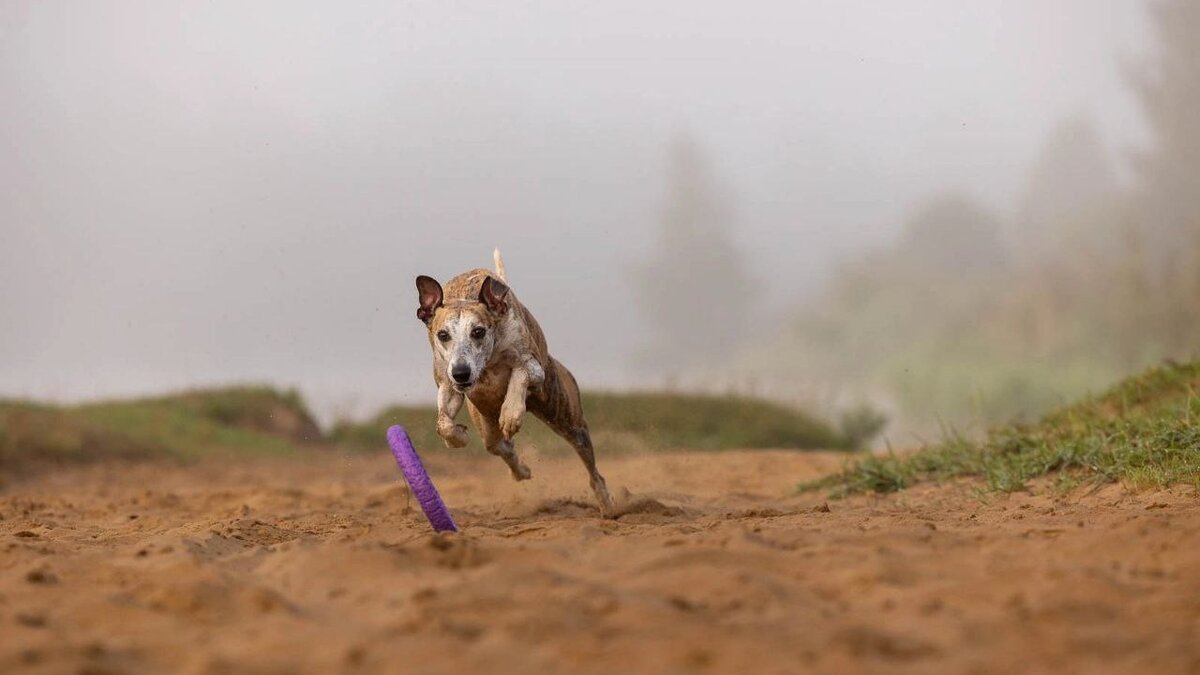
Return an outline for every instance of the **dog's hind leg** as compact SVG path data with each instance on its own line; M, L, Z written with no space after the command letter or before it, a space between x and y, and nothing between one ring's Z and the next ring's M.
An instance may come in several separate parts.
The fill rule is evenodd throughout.
M531 471L520 459L517 455L511 440L505 439L498 421L480 410L468 399L467 404L469 413L481 437L488 452L503 459L510 469L513 478L517 481L531 479Z
M612 500L608 492L605 480L598 470L596 466L594 449L586 421L580 420L582 425L571 431L559 434L572 445L589 473L590 485L602 511L605 515L612 515L614 510Z
M552 359L546 374L546 387L543 395L532 401L533 405L530 410L573 447L583 463L589 475L590 485L603 513L609 516L614 514L613 503L608 491L605 480L597 469L594 449L587 422L584 416L580 394L573 376L560 362Z

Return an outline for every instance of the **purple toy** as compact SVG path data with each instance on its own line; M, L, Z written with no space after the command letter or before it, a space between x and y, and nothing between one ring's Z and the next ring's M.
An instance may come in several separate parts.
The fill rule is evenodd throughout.
M387 431L387 437L394 456L410 488L435 531L440 532L459 532L458 528L420 460L405 429L399 425L393 425Z

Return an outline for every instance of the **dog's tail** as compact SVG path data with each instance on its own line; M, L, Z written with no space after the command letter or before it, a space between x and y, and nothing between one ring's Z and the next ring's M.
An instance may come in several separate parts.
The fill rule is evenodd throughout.
M506 283L508 282L505 267L499 249L495 247L493 254L494 263L497 276Z

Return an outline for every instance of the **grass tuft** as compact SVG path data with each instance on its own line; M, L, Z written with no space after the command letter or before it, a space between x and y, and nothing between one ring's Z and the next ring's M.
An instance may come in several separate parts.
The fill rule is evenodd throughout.
M1036 424L1012 424L995 429L980 443L957 436L910 454L871 456L853 462L838 473L799 485L799 491L828 490L833 497L865 492L895 492L920 482L970 477L982 479L989 490L1010 492L1027 489L1031 479L1054 474L1059 487L1067 489L1087 483L1121 482L1135 488L1158 487L1183 483L1200 487L1200 401L1200 361L1184 364L1168 363L1123 381L1105 393L1050 413Z

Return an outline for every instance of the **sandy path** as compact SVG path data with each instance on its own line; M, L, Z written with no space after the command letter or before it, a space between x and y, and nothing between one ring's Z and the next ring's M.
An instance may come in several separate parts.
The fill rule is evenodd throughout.
M789 494L796 481L839 465L836 456L767 452L608 458L602 464L612 487L631 490L635 507L616 522L598 519L586 500L585 474L573 458L533 458L534 482L514 484L494 457L441 458L428 463L466 534L458 537L432 537L386 457L176 467L160 465L79 468L10 486L0 497L0 672L162 673L279 672L647 672L1196 672L1200 666L1200 501L1187 489L1129 496L1116 487L1067 499L1018 495L981 498L966 484L835 502Z

